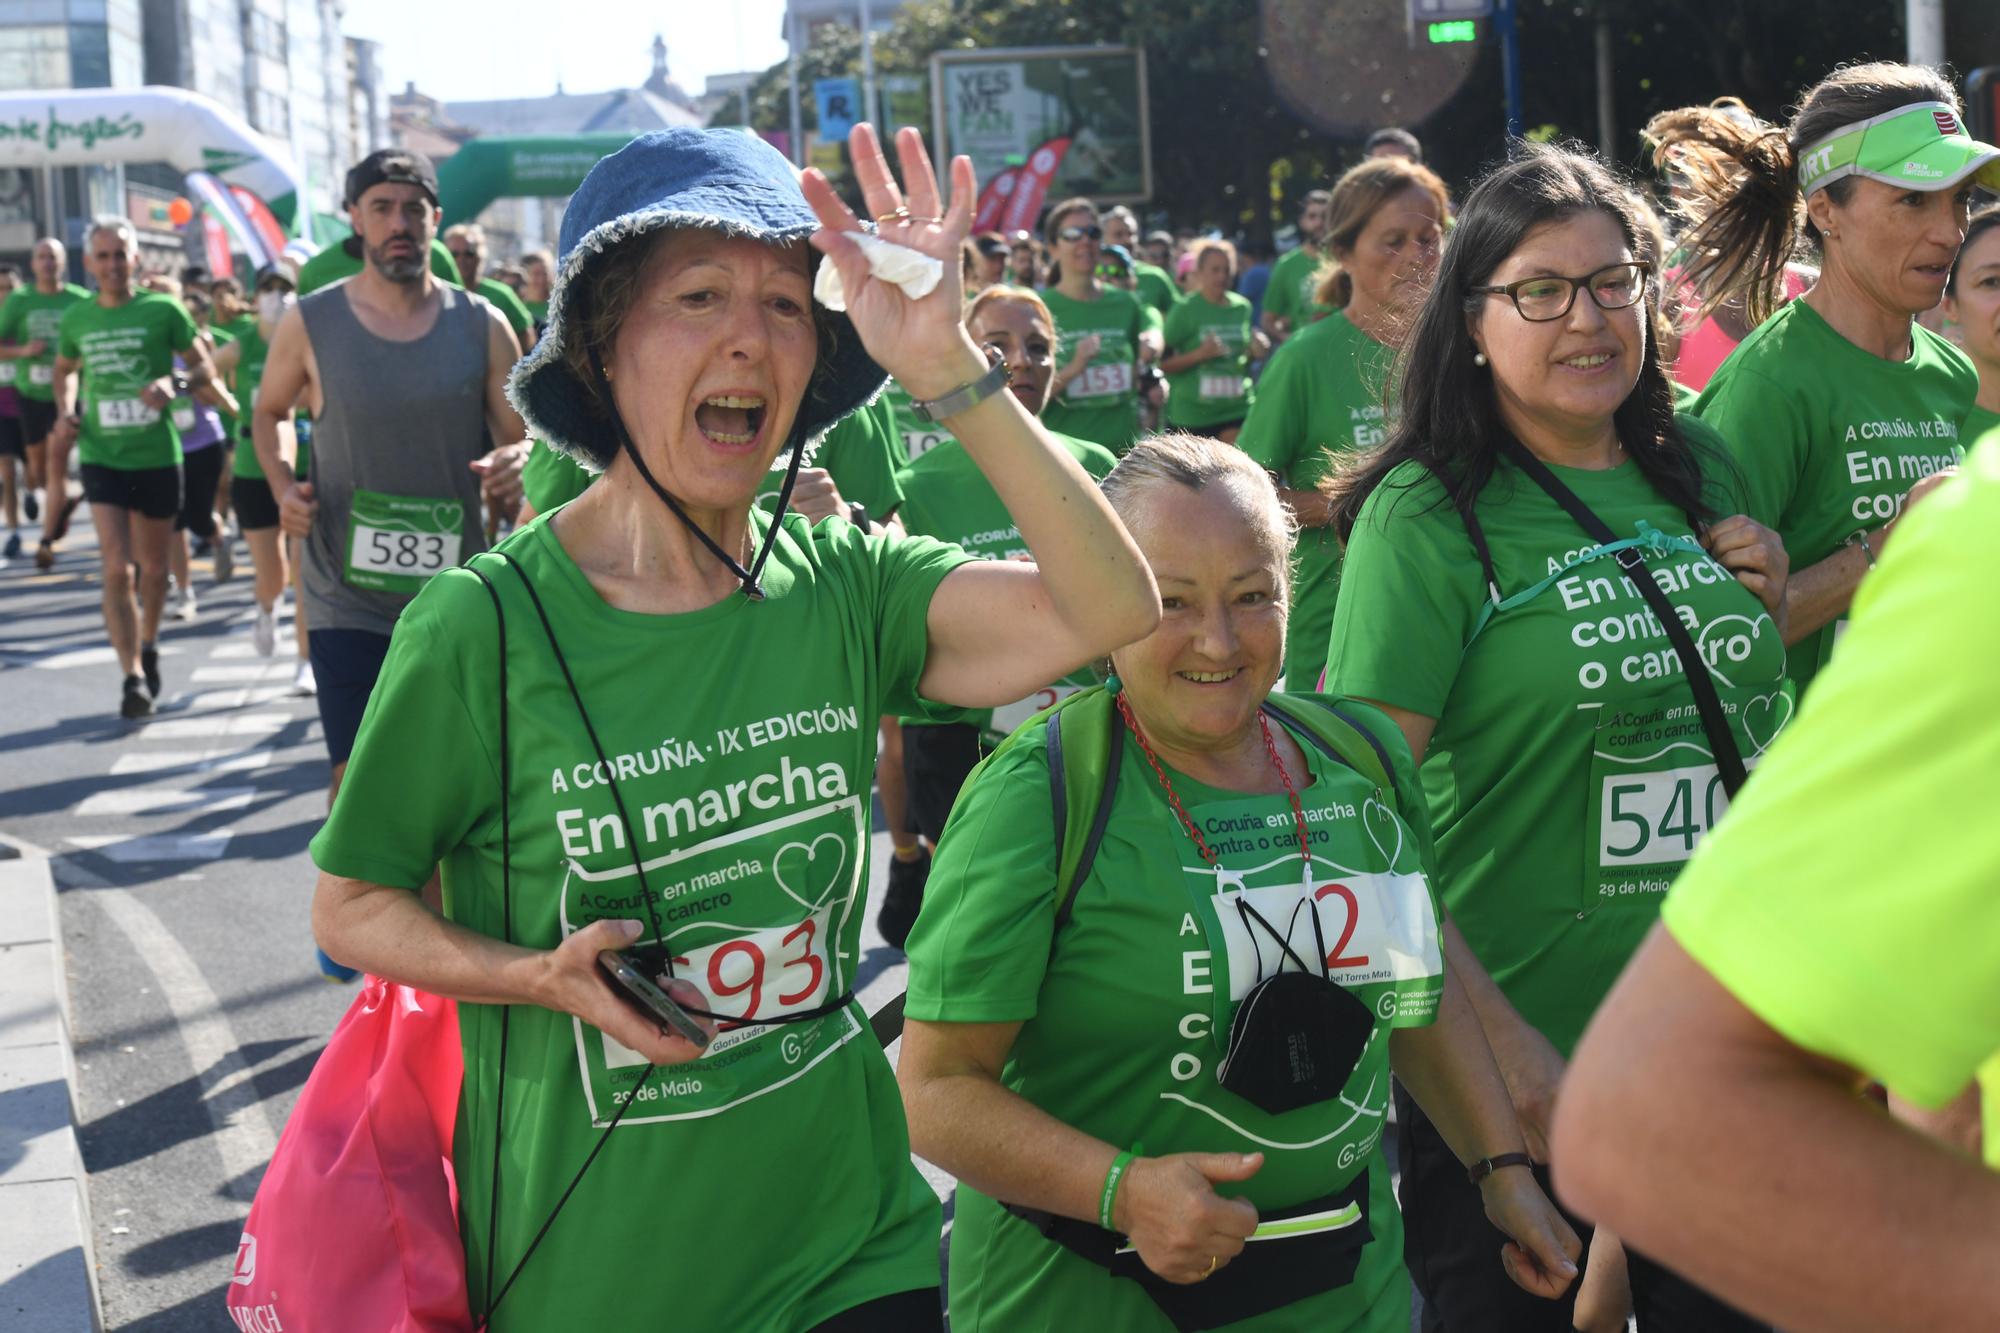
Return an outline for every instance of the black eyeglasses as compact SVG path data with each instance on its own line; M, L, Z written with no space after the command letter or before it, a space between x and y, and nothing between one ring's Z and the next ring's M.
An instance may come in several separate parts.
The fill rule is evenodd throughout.
M1572 309L1577 291L1586 290L1599 309L1608 311L1628 308L1643 299L1652 266L1642 261L1609 265L1584 277L1538 276L1499 286L1470 287L1471 295L1507 295L1524 321L1547 322L1565 317Z
M1057 233L1057 240L1072 243L1085 238L1094 241L1102 240L1103 233L1102 228L1092 223L1091 225L1071 225L1060 228Z

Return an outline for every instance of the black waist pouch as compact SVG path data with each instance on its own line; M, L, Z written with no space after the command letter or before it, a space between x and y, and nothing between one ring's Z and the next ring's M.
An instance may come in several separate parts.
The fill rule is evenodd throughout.
M1112 1274L1136 1282L1181 1333L1197 1333L1261 1315L1352 1282L1364 1248L1373 1238L1369 1218L1369 1169L1365 1169L1338 1193L1262 1216L1262 1225L1354 1209L1355 1219L1343 1226L1249 1241L1239 1255L1208 1279L1186 1285L1171 1283L1153 1273L1122 1236L1087 1222L1008 1204L1006 1210L1036 1227L1044 1236Z

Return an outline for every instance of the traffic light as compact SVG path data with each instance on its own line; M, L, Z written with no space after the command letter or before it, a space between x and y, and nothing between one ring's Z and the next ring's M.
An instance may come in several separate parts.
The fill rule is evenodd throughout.
M1477 22L1471 18L1453 20L1431 21L1426 26L1428 42L1432 44L1468 43L1478 41Z

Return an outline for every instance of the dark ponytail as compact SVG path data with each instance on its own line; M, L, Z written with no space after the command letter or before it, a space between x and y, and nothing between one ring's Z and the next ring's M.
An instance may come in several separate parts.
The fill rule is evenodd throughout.
M1739 299L1749 326L1758 325L1782 303L1784 269L1808 242L1816 248L1821 238L1806 213L1799 187L1798 160L1822 139L1848 125L1921 102L1942 102L1956 109L1960 104L1951 83L1927 67L1876 61L1837 70L1807 92L1789 126L1780 129L1758 120L1735 98L1659 113L1643 129L1657 167L1680 175L1690 195L1681 209L1691 227L1682 242L1687 264L1681 277L1695 288L1703 305L1714 310ZM1825 186L1834 205L1845 205L1853 191L1852 176Z

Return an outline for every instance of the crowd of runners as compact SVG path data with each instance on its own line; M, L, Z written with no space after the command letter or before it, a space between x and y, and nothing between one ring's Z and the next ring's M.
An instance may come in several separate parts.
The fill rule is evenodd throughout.
M2000 391L2000 148L1968 137L1953 86L1927 68L1873 63L1832 72L1778 125L1728 98L1655 117L1643 181L1576 148L1525 146L1455 193L1399 129L1298 205L1295 245L1274 256L1079 196L1051 203L1037 232L968 234L976 183L962 158L938 180L917 133L850 141L863 210L740 132L654 133L599 162L565 211L561 250L497 262L476 225L440 230L437 174L417 152L378 151L346 177L350 241L238 281L142 272L129 223L93 225L76 287L61 243L44 239L0 310L0 466L11 556L51 568L80 502L88 506L123 717L146 718L161 690L161 625L249 556L255 651L275 655L288 603L301 693L315 693L332 772L311 921L328 977L377 976L459 1001L465 1068L452 1151L472 1325L590 1327L655 1301L686 1329L939 1329L938 1206L911 1151L957 1178L947 1305L957 1330L1407 1329L1415 1287L1426 1330L1978 1329L2000 1312L1997 1105L1977 1085L2000 1076L2000 852L1987 833L2000 741L1982 685L2000 630L1982 553L1999 555ZM893 848L879 931L909 959L909 993L872 1027L854 998L874 793ZM657 1201L703 1276L660 1257Z

